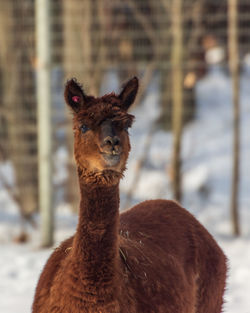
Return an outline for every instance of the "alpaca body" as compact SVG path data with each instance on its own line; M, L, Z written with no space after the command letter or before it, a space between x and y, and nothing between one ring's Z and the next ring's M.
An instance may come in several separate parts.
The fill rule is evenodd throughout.
M127 113L128 107L133 103L139 83L135 78L128 82L119 96L112 94L97 99L86 96L75 80L68 82L65 91L66 102L74 111L75 156L77 165L81 198L78 225L75 235L62 243L49 258L38 283L33 304L33 313L221 313L226 274L226 260L223 253L212 237L198 221L187 211L174 202L165 200L153 200L143 202L119 215L119 182L124 170L130 147L127 129L131 125L133 117Z
M92 313L96 312L109 313L157 313L172 313L176 312L191 313L203 313L207 312L220 313L226 272L225 258L221 250L211 236L193 216L173 201L161 200L153 200L144 202L121 214L117 240L118 244L116 253L119 254L115 268L109 263L105 264L108 278L113 277L110 281L104 279L105 268L100 270L99 264L95 264L95 258L101 262L100 257L111 249L110 245L103 246L101 234L99 238L99 246L93 253L93 280L80 276L84 270L81 266L81 260L76 260L73 252L74 240L76 235L63 242L54 252L48 262L40 279L32 312L41 313L63 312L74 313ZM102 279L98 278L99 273Z

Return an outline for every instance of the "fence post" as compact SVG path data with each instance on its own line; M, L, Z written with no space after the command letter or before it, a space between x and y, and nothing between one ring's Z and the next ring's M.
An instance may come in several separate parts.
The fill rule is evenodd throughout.
M37 65L37 96L38 132L38 149L39 183L39 206L41 217L41 244L45 247L53 245L53 219L52 196L52 160L51 162L52 151L51 136L52 138L51 123L51 63L50 16L50 0L36 0L35 4L36 20L36 31Z
M173 37L172 56L172 90L173 112L173 153L172 160L173 182L173 192L175 200L181 201L181 149L182 127L183 105L183 75L182 71L183 47L182 17L182 0L174 0L172 6L172 32Z
M238 210L239 176L240 149L240 99L239 90L240 86L239 79L240 81L239 72L239 63L238 40L238 0L228 0L228 36L229 63L232 79L233 105L233 165L232 180L231 203L231 216L232 220L233 232L236 236L240 235L239 217Z

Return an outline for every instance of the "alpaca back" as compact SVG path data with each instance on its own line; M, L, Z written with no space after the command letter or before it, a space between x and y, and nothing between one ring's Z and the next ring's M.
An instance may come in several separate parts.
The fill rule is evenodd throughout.
M225 285L226 269L226 260L223 253L213 238L197 220L187 211L174 202L165 200L155 200L153 201L146 201L121 214L121 246L124 271L128 275L126 289L123 293L130 289L136 293L138 312L193 312L194 307L203 306L202 302L207 301L204 293L212 293L209 299L211 303L206 307L220 308L222 304L222 297ZM219 312L220 309L206 310L204 305L204 311L201 309L197 312Z

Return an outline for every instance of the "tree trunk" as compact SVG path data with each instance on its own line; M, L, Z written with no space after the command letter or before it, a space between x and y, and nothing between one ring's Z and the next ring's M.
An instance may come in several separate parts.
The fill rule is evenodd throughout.
M37 69L37 102L38 124L38 138L39 184L39 206L41 218L41 228L42 246L47 247L52 246L54 237L54 220L52 188L52 119L51 108L52 104L51 97L51 63L52 59L51 54L51 40L50 36L51 32L51 10L49 0L36 0L35 12L36 20L36 53L38 66Z
M240 235L239 215L238 210L239 185L240 149L240 112L239 81L239 63L238 40L238 0L228 0L228 18L229 50L229 62L232 79L233 105L234 116L233 119L233 164L232 181L231 204L231 213L233 232L236 236Z
M1 28L0 70L1 74L2 91L0 100L3 114L3 118L6 122L7 128L6 153L13 165L15 172L15 179L20 201L19 203L21 212L23 216L30 216L37 208L38 185L37 172L37 145L36 122L35 90L33 62L34 54L34 34L32 30L34 22L33 2L29 0L18 1L14 0L5 1L1 0L0 20Z
M181 201L182 192L181 191L181 141L182 137L183 105L183 75L182 70L183 48L182 20L182 0L173 0L172 9L172 24L173 36L172 59L172 90L173 112L173 155L172 159L173 181L173 193L174 197L177 201Z

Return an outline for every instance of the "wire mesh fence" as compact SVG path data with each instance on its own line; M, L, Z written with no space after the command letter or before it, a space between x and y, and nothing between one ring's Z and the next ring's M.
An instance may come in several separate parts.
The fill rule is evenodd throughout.
M51 70L52 84L51 88L52 102L53 152L55 156L61 146L65 146L68 156L66 164L67 180L54 179L55 199L60 192L63 199L77 208L78 196L74 162L73 157L73 144L70 117L64 107L63 98L63 85L67 78L75 77L82 82L87 93L98 95L103 91L107 73L115 73L119 85L135 74L141 78L141 86L136 105L140 105L155 74L159 77L159 93L161 113L156 125L166 130L172 130L173 88L173 50L175 14L175 1L171 0L126 0L103 1L91 0L53 0L50 7L52 65ZM36 73L38 65L35 50L36 43L35 30L35 1L0 0L0 149L1 163L10 161L14 169L15 183L10 183L2 173L0 179L20 208L23 216L28 218L38 209L37 132ZM183 0L181 12L182 42L183 47L181 61L183 102L183 119L185 124L196 117L196 99L195 90L197 82L204 77L211 65L218 64L227 71L228 59L228 2L211 0ZM248 59L250 50L250 3L246 0L239 0L238 5L238 37L240 60Z

